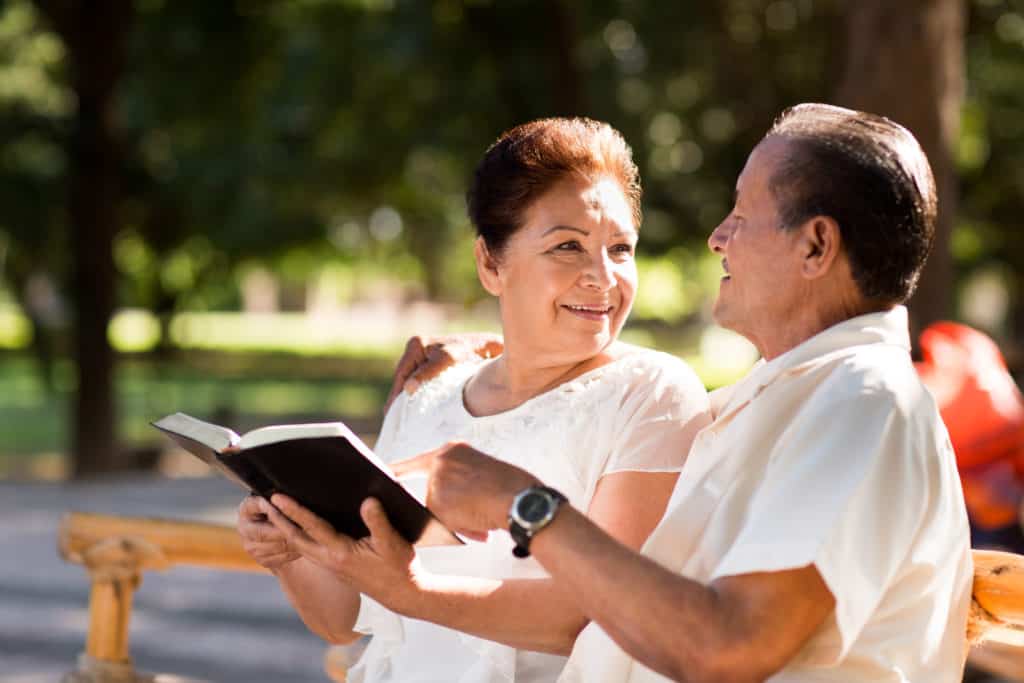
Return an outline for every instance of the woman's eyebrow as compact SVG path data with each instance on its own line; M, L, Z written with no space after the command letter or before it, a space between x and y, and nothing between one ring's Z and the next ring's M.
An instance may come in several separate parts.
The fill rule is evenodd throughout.
M553 232L561 230L566 230L576 232L584 235L589 236L589 231L584 230L584 229L572 226L560 225L556 225L546 230L542 235L542 237L547 235Z

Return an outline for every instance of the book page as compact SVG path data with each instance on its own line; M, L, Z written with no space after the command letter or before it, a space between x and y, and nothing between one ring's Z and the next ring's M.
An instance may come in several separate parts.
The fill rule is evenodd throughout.
M348 431L342 423L334 422L330 423L315 423L275 425L257 428L242 435L237 445L242 449L297 439L347 436Z
M177 434L205 445L215 451L220 452L238 443L239 437L233 430L215 424L209 423L179 412L163 418L152 424L157 428L167 432Z

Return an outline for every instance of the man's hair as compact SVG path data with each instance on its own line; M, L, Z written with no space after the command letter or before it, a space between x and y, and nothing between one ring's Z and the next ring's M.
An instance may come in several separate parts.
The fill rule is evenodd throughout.
M914 136L902 126L882 116L821 104L801 104L783 111L765 137L779 137L789 142L787 154L777 167L770 182L784 228L791 229L816 216L828 216L837 221L855 281L862 295L870 301L889 304L902 302L910 297L932 246L937 208L935 181L926 157Z
M641 216L641 189L638 169L633 161L631 149L620 133L608 124L585 118L546 118L519 125L505 132L491 145L476 168L467 195L468 214L478 234L482 237L491 253L499 256L509 239L523 224L524 214L530 205L564 179L577 179L591 183L607 177L617 182L625 195L635 226L639 227Z

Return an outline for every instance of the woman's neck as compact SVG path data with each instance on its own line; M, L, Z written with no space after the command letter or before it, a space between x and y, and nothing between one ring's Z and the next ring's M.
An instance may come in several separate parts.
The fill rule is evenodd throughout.
M548 362L536 355L507 346L500 357L488 365L471 380L466 388L464 399L467 410L475 416L490 415L509 410L582 374L605 364L618 355L614 344L595 355L581 361L559 362L553 359Z

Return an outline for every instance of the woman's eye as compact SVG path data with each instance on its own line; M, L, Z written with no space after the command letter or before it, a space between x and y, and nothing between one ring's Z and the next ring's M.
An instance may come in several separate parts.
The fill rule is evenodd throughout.
M554 247L554 251L578 251L582 249L582 248L579 242L575 240L565 242L561 243Z
M634 252L634 245L627 243L622 244L614 245L611 250L612 254L623 255L632 255Z

